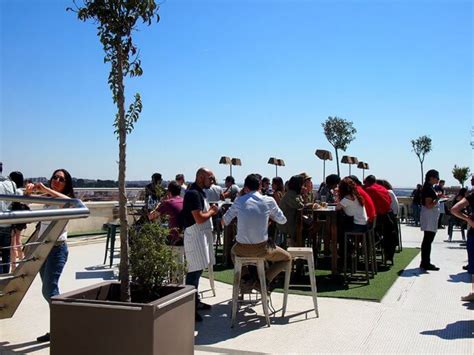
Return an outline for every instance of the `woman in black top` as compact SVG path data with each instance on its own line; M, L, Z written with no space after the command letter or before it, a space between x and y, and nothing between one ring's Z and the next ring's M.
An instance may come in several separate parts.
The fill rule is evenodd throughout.
M433 187L439 180L439 172L433 169L428 171L425 176L425 182L422 189L421 200L420 227L423 232L424 230L424 235L421 247L421 258L420 269L437 271L440 269L432 264L430 260L431 246L438 228L439 208L438 197Z
M462 301L466 301L470 302L474 301L474 216L472 215L472 211L474 211L474 194L472 191L468 196L464 198L460 201L451 209L451 213L455 216L462 220L466 221L470 227L467 236L467 240L466 247L468 255L468 265L467 270L472 276L472 290L470 294L461 298ZM467 214L463 212L469 205L471 207L471 215L467 215ZM474 187L474 176L471 181Z

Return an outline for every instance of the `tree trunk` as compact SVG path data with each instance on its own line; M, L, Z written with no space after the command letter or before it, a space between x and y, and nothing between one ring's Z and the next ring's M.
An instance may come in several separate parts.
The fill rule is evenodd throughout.
M336 161L337 165L337 174L340 178L339 158L338 160L338 150L339 149L335 148Z
M128 222L127 219L127 201L125 185L126 171L126 133L125 110L125 101L123 77L123 64L121 48L118 49L117 68L118 92L117 97L119 138L119 173L118 177L119 191L119 207L120 229L120 239L121 243L120 258L119 277L121 284L120 297L122 302L130 302L131 298L130 293L129 266Z
M423 167L423 163L424 162L420 161L421 171L421 182L422 186L424 182L424 174Z

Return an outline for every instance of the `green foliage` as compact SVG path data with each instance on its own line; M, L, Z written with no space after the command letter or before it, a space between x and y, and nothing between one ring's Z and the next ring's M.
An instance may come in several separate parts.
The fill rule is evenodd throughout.
M470 168L468 167L459 167L456 165L455 165L452 171L453 177L457 180L458 180L462 187L464 187L464 182L469 179L468 178L470 172Z
M416 154L420 161L420 164L424 162L425 155L430 152L431 152L432 148L432 139L428 136L425 135L420 137L416 139L411 140L412 147L412 151Z
M144 290L151 293L159 293L160 288L172 282L175 275L182 275L185 271L185 265L179 263L176 255L170 246L166 245L166 238L169 233L169 229L161 225L162 221L158 219L157 222L149 222L144 224L137 230L132 228L130 231L131 244L130 245L130 256L131 274L132 282L138 285Z
M353 122L334 116L336 117L329 117L322 125L326 137L329 142L335 149L339 149L345 151L350 143L355 139L355 135L357 131L353 126Z
M338 150L346 151L349 144L355 139L355 135L357 131L353 126L353 122L340 118L336 116L332 117L329 116L327 120L322 123L323 130L326 137L328 141L335 149L337 169L338 175L340 175L339 163L338 154Z

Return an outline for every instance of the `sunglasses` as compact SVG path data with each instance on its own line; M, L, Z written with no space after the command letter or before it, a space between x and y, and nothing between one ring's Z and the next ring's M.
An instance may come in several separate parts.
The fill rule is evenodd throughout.
M54 175L52 178L52 180L56 180L62 183L66 183L64 182L66 181L64 177L58 175Z

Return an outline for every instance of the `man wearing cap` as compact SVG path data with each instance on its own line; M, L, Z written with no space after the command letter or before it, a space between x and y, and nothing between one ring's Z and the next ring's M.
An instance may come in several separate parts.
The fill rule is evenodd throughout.
M301 192L302 198L303 196L304 203L307 203L314 202L313 193L313 188L312 177L305 172L298 174L303 177L303 184Z
M227 212L223 215L223 221L225 225L229 225L234 218L237 218L237 231L236 242L232 249L232 255L243 257L261 257L268 261L272 262L271 266L266 271L266 279L268 290L272 289L271 282L281 271L285 270L287 266L291 261L291 254L269 242L268 235L268 223L270 218L279 224L284 224L287 220L285 216L272 197L263 195L258 191L260 187L260 180L255 174L251 174L246 177L244 184L247 193L237 199ZM258 288L257 284L253 285Z

